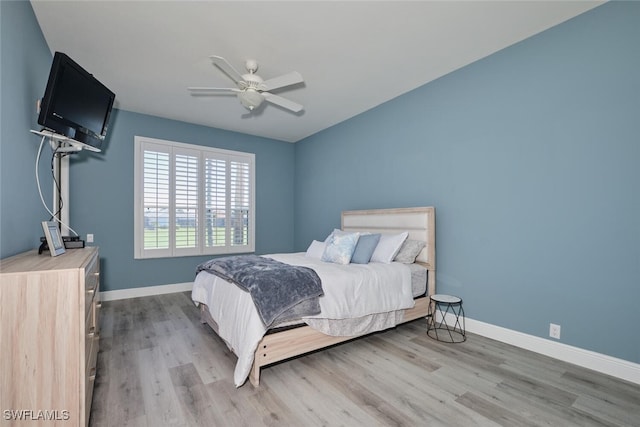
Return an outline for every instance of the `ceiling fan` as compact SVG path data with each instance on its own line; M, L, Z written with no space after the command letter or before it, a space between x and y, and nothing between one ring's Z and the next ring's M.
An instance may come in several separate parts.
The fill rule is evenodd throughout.
M192 95L213 95L229 93L235 93L243 106L251 111L260 106L265 101L297 113L303 109L303 106L295 102L269 92L269 91L304 82L300 73L294 71L268 80L264 80L255 73L258 68L258 63L254 60L247 60L245 64L247 74L241 74L226 60L219 56L210 56L212 63L222 71L236 83L237 87L233 88L198 87L188 87L188 90L192 92Z

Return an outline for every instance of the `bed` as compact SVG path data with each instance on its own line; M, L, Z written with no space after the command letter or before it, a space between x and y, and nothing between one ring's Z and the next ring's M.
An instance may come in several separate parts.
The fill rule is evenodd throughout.
M387 264L374 262L364 265L336 265L309 258L308 253L264 255L288 264L305 266L317 270L322 277L325 295L319 299L324 305L320 314L278 324L270 328L266 328L249 294L234 284L207 272L199 272L194 283L192 299L200 308L201 320L212 328L238 357L234 378L236 387L242 386L248 377L253 386L259 386L261 368L274 363L330 346L403 323L427 316L429 305L429 295L435 294L435 209L431 207L342 211L341 231L348 233L373 233L387 235L403 232L407 232L407 240L419 241L425 244L418 254L413 265L394 262ZM393 309L391 305L364 317L355 303L348 308L366 327L357 326L355 333L345 334L340 329L348 319L338 320L342 316L334 315L332 306L328 305L332 298L344 298L337 301L350 301L344 296L331 296L333 288L326 289L327 283L346 278L353 269L364 280L371 280L372 290L390 293L382 297L386 304L400 304ZM390 286L398 280L397 290ZM384 285L385 279L389 281L389 289ZM423 288L416 287L422 280Z

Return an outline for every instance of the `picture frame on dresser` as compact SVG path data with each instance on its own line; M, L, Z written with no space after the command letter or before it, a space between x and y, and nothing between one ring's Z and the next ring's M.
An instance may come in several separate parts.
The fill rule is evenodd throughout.
M52 257L54 257L65 253L65 246L59 230L58 225L55 221L43 221L42 225L49 250Z

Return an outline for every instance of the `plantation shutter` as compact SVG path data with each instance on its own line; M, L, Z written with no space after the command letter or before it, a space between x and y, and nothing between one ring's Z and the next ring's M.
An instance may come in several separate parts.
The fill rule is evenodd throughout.
M144 250L164 250L163 253L168 254L170 250L169 234L168 232L170 203L169 198L170 172L170 151L163 147L149 145L144 151L143 177L144 211Z
M227 218L226 203L227 198L226 191L227 184L226 169L226 161L221 159L207 158L205 162L205 245L207 248L225 246L227 241L226 234L226 216Z
M184 255L194 251L189 250L198 249L199 245L198 222L199 211L198 207L199 195L199 151L191 150L180 148L173 148L174 174L173 195L174 199L173 210L174 215L173 224L173 235L175 239L174 249Z
M254 238L255 211L254 200L254 154L204 147L140 137L136 137L136 200L141 199L137 190L142 189L142 202L136 202L135 245L135 258L144 258L250 252L255 251ZM143 159L139 164L139 156Z
M230 163L230 209L231 231L232 236L230 244L235 246L248 244L249 205L250 196L249 189L249 163L232 159Z

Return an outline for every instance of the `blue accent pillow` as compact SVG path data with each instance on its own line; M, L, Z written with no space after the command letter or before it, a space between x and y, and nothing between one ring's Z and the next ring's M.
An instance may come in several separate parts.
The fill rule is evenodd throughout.
M359 233L339 234L334 233L329 238L326 244L321 260L326 262L330 262L340 264L349 264L359 238Z
M369 263L370 259L376 248L380 239L381 234L364 234L359 237L358 241L351 259L351 263L361 264L365 264Z

